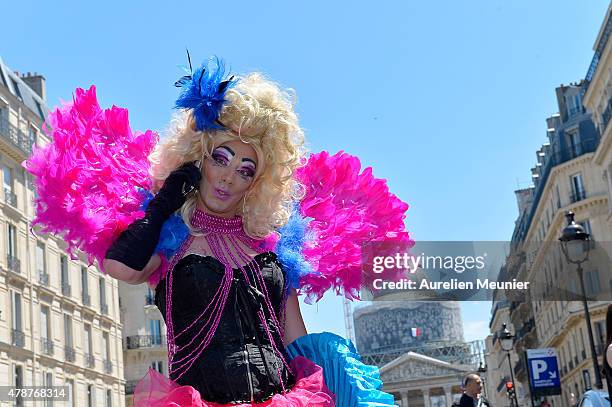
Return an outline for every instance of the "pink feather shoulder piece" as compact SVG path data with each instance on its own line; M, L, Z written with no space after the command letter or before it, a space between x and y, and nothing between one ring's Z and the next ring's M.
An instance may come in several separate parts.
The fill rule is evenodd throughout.
M308 220L302 251L303 258L313 267L299 276L299 289L308 296L307 302L318 301L328 289L332 289L350 299L359 299L362 287L371 287L375 277L397 281L403 276L403 271L389 270L382 273L374 273L367 265L363 250L366 245L374 243L386 243L377 247L391 251L413 247L414 243L405 227L404 221L408 205L390 192L386 180L373 177L371 166L362 171L359 159L341 151L333 155L324 151L310 156L307 164L298 171L297 176L307 190L300 204L300 216Z
M35 201L36 213L33 225L40 225L43 233L54 233L65 239L70 254L75 258L75 248L87 253L90 264L97 260L100 266L108 247L132 221L142 217L143 213L140 208L145 196L136 188L151 189L148 157L158 140L157 134L149 129L145 133L131 131L127 110L115 106L103 110L98 104L95 85L87 90L76 89L72 102L54 110L47 119L45 130L51 139L50 143L44 147L34 148L32 154L22 165L35 177L37 196Z

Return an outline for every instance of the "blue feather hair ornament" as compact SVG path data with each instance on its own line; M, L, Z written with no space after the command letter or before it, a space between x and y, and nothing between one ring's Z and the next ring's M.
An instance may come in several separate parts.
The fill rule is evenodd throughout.
M181 88L181 93L175 104L175 108L191 109L196 122L196 126L199 131L222 129L225 128L218 120L225 101L225 94L228 89L235 85L236 81L233 76L227 77L225 74L225 68L223 62L217 57L212 58L205 64L193 71L189 52L187 52L189 63L189 75L184 76L175 82L175 86Z

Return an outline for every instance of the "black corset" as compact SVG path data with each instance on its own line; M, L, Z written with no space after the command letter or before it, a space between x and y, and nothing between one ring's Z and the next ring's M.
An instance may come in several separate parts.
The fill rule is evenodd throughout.
M256 256L246 269L252 285L248 285L240 269L235 269L232 285L217 329L209 345L189 369L176 382L181 385L190 385L200 392L203 400L220 403L232 403L262 402L283 391L278 373L279 369L287 390L293 386L295 379L279 358L257 314L260 309L264 311L267 325L277 349L287 358L280 334L273 326L268 310L263 298L263 289L256 282L254 262L258 264L262 272L271 304L278 318L280 314L285 287L285 276L275 254L270 251ZM224 272L223 264L213 257L190 254L181 259L175 266L173 274L172 318L175 336L196 319L210 302L221 282ZM155 301L165 320L166 315L166 278L157 285ZM205 317L177 339L176 344L181 347L188 343L200 329L207 318ZM179 352L176 356L177 360L187 354Z

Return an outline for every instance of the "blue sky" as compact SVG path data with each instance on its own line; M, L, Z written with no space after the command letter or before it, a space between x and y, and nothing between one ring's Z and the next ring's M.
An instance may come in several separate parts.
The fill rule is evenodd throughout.
M178 4L158 1L54 2L12 1L2 6L0 56L13 70L41 72L47 79L48 105L69 99L74 88L96 84L101 104L128 107L133 128L162 130L167 124L178 91L171 85L182 73L176 66L186 64L185 47L189 48L195 64L214 54L225 59L234 72L262 71L278 82L297 90L299 113L312 151L346 151L360 157L364 165L373 167L376 176L388 179L393 192L410 204L406 224L416 240L509 240L517 213L513 190L528 186L536 151L545 140L545 118L556 111L554 87L583 79L593 54L592 47L609 3L604 0L581 2L566 0L517 1L483 0L477 1L295 2L195 2ZM329 297L317 306L301 306L310 331L330 330L345 334L340 300ZM482 338L487 332L490 307L483 302L462 305L466 339Z

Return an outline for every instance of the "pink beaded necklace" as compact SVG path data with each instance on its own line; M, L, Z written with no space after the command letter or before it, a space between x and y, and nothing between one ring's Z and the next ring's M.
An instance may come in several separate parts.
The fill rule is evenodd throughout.
M272 319L272 326L283 338L283 325L279 322L269 296L260 265L242 248L247 246L259 253L263 252L261 241L250 237L245 233L241 217L223 218L206 213L196 208L191 219L192 226L201 232L214 257L224 265L224 274L220 285L206 308L193 322L179 333L175 333L172 318L172 285L174 268L195 239L191 234L181 246L170 262L166 285L166 316L169 364L169 372L177 380L188 370L209 345L218 326L229 295L235 271L231 263L239 265L238 270L242 273L248 285L258 286L264 295L264 305ZM277 347L267 323L264 311L260 309L257 313L258 317L275 352L286 367L291 370L281 351ZM179 347L175 339L188 332L191 338L189 342ZM205 320L198 332L193 332L192 327L200 320ZM279 366L277 372L284 394L286 390ZM253 269L254 281L249 278L247 267ZM284 319L285 295L283 299L281 319Z

